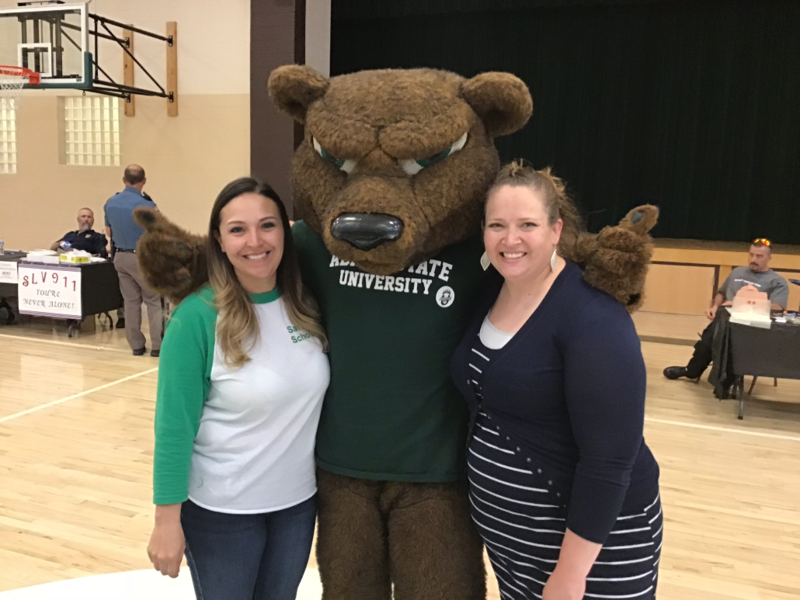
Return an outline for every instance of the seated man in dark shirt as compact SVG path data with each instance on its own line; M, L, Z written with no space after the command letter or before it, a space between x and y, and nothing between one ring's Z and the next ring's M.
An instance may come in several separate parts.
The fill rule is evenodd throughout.
M108 241L105 235L93 230L94 218L93 211L88 208L83 208L79 211L77 219L79 227L77 230L69 232L51 246L51 250L67 249L63 246L69 243L69 249L80 250L86 251L93 255L100 256L104 258L108 257L107 247Z
M108 258L108 241L105 235L92 229L94 222L94 215L92 210L88 208L82 208L78 214L77 221L79 226L77 230L66 233L63 237L52 244L51 250L65 250L69 249L82 250L103 258ZM118 319L116 328L120 329L125 327L124 315L121 309L117 311Z

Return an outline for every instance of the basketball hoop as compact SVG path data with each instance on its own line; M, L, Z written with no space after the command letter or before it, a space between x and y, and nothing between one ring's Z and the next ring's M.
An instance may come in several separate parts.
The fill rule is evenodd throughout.
M40 74L23 67L8 65L0 65L0 99L5 99L7 107L13 110L16 110L20 97L20 91L26 83L33 85L38 85L40 81Z

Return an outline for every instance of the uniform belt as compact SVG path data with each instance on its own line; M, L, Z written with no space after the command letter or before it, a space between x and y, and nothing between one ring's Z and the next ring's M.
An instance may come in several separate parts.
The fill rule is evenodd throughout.
M137 251L134 249L126 249L116 248L116 252L129 253L134 253Z

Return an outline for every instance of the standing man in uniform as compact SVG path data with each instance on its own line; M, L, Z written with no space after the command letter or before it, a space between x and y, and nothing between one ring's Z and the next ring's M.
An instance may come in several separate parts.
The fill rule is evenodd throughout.
M146 340L141 331L142 311L141 307L142 301L146 305L150 329L151 349L150 356L159 357L162 338L162 313L160 297L148 287L140 273L135 253L138 240L145 231L134 222L133 215L134 209L140 206L153 208L153 202L144 196L142 189L146 182L145 171L141 166L133 164L125 168L123 180L125 189L108 200L104 206L106 234L115 249L114 264L119 277L121 293L124 299L126 336L134 355L140 356L146 353Z

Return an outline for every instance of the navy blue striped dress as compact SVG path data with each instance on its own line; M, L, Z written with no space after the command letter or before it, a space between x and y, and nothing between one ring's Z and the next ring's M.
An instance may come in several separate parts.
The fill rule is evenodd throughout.
M557 563L566 529L602 548L587 578L585 598L651 600L655 598L663 530L658 480L659 467L643 438L646 385L646 371L635 326L623 306L608 295L584 283L580 268L568 262L532 315L514 335L494 329L487 316L504 282L497 272L487 284L486 293L451 362L453 379L471 411L467 452L470 502L473 518L487 548L504 600L538 599Z
M566 528L568 494L549 478L546 466L531 452L526 452L513 435L494 423L486 412L480 411L474 424L468 450L469 497L473 519L483 539L504 600L541 599L544 587L558 560L561 544ZM663 530L660 499L657 495L639 509L619 515L587 579L585 598L650 600L655 598ZM470 381L477 398L482 401L482 375L498 351L485 346L478 335L470 353Z

